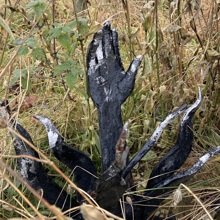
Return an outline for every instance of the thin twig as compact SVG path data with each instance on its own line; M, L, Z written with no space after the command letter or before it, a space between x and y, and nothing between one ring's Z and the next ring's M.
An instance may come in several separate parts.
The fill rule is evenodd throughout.
M187 190L196 200L201 206L209 218L211 220L213 220L212 216L210 214L205 207L198 197L190 190L192 189L189 189L186 185L182 184L179 185L181 186Z

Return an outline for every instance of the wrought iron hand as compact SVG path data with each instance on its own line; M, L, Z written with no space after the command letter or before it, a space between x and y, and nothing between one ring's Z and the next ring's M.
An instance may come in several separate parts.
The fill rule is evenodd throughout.
M103 171L107 170L110 165L115 158L115 146L116 144L123 126L121 114L121 104L125 101L132 91L134 87L135 77L143 56L136 57L132 62L126 73L125 72L121 61L118 44L118 35L116 31L111 29L109 22L106 22L101 30L96 33L89 47L87 57L87 70L88 87L91 97L98 109L100 132L100 137L102 156L102 169Z
M115 29L112 30L109 22L106 22L101 30L95 34L93 41L92 41L88 50L87 60L88 76L88 85L90 94L96 106L99 107L108 102L118 103L120 105L123 103L133 90L135 78L137 71L142 59L142 56L139 56L133 60L131 64L126 73L125 72L121 61L118 44L118 35Z

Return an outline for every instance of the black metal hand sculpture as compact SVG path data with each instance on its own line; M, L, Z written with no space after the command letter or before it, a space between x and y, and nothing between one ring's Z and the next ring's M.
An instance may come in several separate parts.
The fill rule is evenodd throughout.
M87 62L88 73L87 71L89 92L98 110L103 172L97 180L96 175L96 170L90 158L82 152L66 144L55 126L48 118L41 116L35 116L46 128L50 147L57 159L69 167L73 172L77 186L92 196L100 206L117 215L122 215L119 200L131 185L131 173L132 169L141 159L158 141L164 129L172 120L185 111L180 124L178 139L175 145L159 162L152 172L145 191L140 197L131 195L132 208L130 204L125 204L125 212L126 220L139 220L150 219L153 212L159 205L163 199L158 199L162 194L171 190L171 186L177 186L194 175L211 157L220 152L220 146L213 149L199 159L197 163L187 170L183 172L179 173L177 171L185 161L191 151L193 143L193 134L192 119L202 100L201 92L199 88L197 101L190 107L183 106L168 115L165 119L156 129L150 138L139 152L129 162L128 157L129 150L126 141L128 126L126 122L123 128L121 113L121 105L133 90L136 73L141 61L141 56L137 57L131 64L126 74L121 62L118 45L118 39L117 32L111 29L109 23L105 23L102 29L96 34L88 49ZM44 170L41 163L29 158L22 157L18 159L19 170L24 180L36 190L42 189L44 198L51 204L55 204L64 211L68 210L71 207L75 207L82 203L82 197L77 194L77 201L69 195L57 185L53 181ZM3 102L0 111L0 116L7 121L9 127L16 131L33 145L32 139L25 129L17 122L13 118L6 120L9 109L7 106L7 102ZM14 143L14 147L17 155L26 155L38 158L39 156L29 145L16 135L11 134ZM82 219L81 215L77 213L69 214L76 219Z
M126 73L125 72L121 61L118 44L118 35L116 31L111 29L109 22L106 22L101 30L97 33L95 35L89 47L87 57L87 69L88 86L89 92L98 110L99 118L100 138L102 153L102 170L104 171L108 168L115 157L115 146L123 126L121 114L121 104L125 101L132 91L134 87L135 77L143 56L139 56L135 59L132 62Z

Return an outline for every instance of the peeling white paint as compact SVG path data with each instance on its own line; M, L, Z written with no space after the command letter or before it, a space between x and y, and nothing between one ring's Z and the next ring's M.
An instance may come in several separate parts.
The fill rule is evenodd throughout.
M104 90L106 97L108 94L108 90L105 86L104 88Z
M142 55L138 55L136 58L136 59L141 60L142 60L143 55L142 57Z
M28 179L30 178L29 173L30 171L32 174L36 174L35 165L33 160L29 158L23 158L19 161L21 162L20 166L21 165L20 171L21 175L24 179Z
M95 59L96 58L93 58L91 59L89 64L90 68L95 67L96 64Z
M55 132L54 132L51 130L48 131L48 136L49 146L50 148L54 148L56 145L56 143L58 139L59 135Z
M137 65L133 63L132 64L130 68L130 70L133 74L137 69Z
M99 61L103 59L104 58L103 55L102 47L102 43L100 40L99 44L98 49L97 47L96 54L97 58Z
M206 154L199 159L203 164L210 158L210 154L208 153Z
M106 96L105 100L107 103L110 99L110 96L112 92L111 90L106 88L105 86L104 88L104 92Z
M21 162L21 170L20 171L21 175L24 179L28 178L27 171L28 166L27 165L26 159L22 159Z
M105 81L105 80L102 76L98 76L95 80L98 85L99 83L99 85L104 83Z
M47 124L51 124L50 120L48 118L39 116L36 116L39 121L46 126Z
M131 71L133 73L137 71L137 66L140 66L136 64L138 63L134 62L132 62L130 69L130 73ZM142 59L142 55L138 55L135 59L136 60L141 60Z
M58 131L54 125L48 118L40 116L35 116L46 128L48 136L49 146L50 148L54 148L56 145L56 141L57 143L59 136L60 138L60 135Z
M193 110L198 108L202 101L202 98L200 86L199 88L198 97L196 101L192 106L188 108L182 118L181 123L181 127L183 123L189 119L189 115L191 111L192 112Z
M161 135L164 129L167 125L169 123L178 115L183 111L177 111L179 112L172 113L167 116L164 121L160 123L160 124L156 129L150 138L152 141L157 142Z

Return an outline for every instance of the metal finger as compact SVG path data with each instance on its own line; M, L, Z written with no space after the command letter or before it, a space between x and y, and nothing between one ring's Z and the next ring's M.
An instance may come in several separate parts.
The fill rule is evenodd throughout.
M182 118L181 123L182 124L183 124L192 117L201 104L202 100L202 95L200 87L198 87L198 97L195 103L187 109Z
M113 38L112 33L111 26L110 22L105 22L102 29L103 33L102 40L102 44L104 56L104 58L109 59L114 59L115 55L114 53Z
M160 123L160 124L156 129L152 135L142 148L132 159L128 164L124 170L122 174L122 178L125 178L131 170L144 156L158 141L164 129L171 121L185 110L187 106L185 105L182 106L175 111L169 114L164 121Z
M192 149L193 143L193 125L192 120L194 115L196 111L200 105L202 100L201 91L199 87L199 92L198 97L195 103L186 110L185 113L182 118L180 125L178 138L173 148L165 154L165 155L159 162L156 167L152 170L147 186L147 188L151 188L155 187L155 185L161 182L171 176L172 176L175 171L179 169L188 157Z
M102 30L99 30L94 36L93 40L90 44L88 48L87 55L87 67L88 71L92 68L97 65L97 56L98 58L97 53L98 53L97 50L100 44L102 36Z

